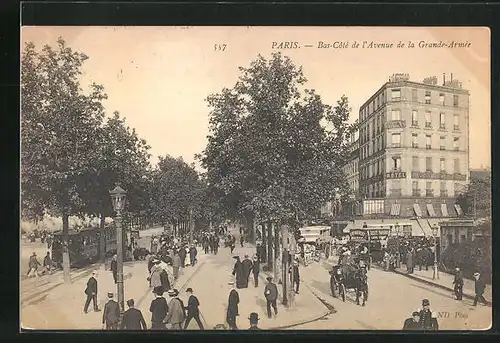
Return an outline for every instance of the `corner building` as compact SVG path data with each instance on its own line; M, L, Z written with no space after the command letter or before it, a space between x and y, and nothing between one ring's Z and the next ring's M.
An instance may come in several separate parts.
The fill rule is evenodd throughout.
M394 76L386 83L360 107L359 118L359 147L360 151L359 168L359 190L363 205L363 217L422 218L446 218L459 216L463 214L459 206L455 205L456 195L463 190L468 181L469 159L469 91L461 89L459 81L454 80L438 85L436 77L426 79L423 83L411 82L407 73Z

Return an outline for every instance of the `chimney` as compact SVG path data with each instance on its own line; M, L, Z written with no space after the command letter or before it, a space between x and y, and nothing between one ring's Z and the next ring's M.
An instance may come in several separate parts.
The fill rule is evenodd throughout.
M453 80L453 73L451 73L450 80L451 83Z
M445 86L446 81L445 77L445 73L443 73L443 86Z

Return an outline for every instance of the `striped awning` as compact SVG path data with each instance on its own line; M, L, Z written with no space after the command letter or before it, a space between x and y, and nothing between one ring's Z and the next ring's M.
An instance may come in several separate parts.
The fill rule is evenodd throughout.
M419 204L413 204L413 208L416 216L418 217L422 217L422 212L420 207Z
M400 208L401 208L400 204L392 204L391 209L390 215L393 216L398 216L400 213Z
M463 214L463 212L460 205L459 204L455 204L454 207L456 211L458 216L464 215Z
M429 216L432 217L436 217L436 214L434 208L432 204L426 204L427 209L428 213Z
M445 204L441 204L441 212L443 217L449 217L447 205Z
M422 231L424 236L432 236L432 230L427 219L417 219L417 221Z

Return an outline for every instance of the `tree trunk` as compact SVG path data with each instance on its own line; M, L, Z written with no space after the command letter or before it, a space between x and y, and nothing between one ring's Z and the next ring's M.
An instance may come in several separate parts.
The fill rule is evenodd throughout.
M71 282L70 277L70 265L69 246L68 248L69 240L69 215L64 214L62 218L63 224L62 247L63 247L62 251L63 265L63 273L64 283L68 284Z
M262 239L261 245L265 250L265 261L261 261L262 263L266 263L267 261L267 238L266 225L263 221L261 224L261 231L262 235L261 239Z
M268 262L267 260L269 270L271 271L273 267L273 237L272 226L271 221L267 221L267 254Z
M274 232L274 258L275 262L274 267L275 276L274 277L277 283L278 283L283 280L281 280L280 270L281 264L280 244L279 239L279 225L278 223L274 223L273 234Z
M101 263L105 263L105 242L106 244L105 238L106 240L105 233L105 218L106 218L104 214L101 214L100 219L100 224L99 228L100 236L100 243L99 241L100 247L100 259Z

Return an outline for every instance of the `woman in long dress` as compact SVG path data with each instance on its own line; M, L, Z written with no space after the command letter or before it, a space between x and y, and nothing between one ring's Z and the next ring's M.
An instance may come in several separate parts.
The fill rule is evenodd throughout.
M236 262L233 269L232 275L236 277L236 288L241 289L239 288L244 288L245 286L246 277L244 267L241 261L239 256L235 256Z
M238 328L236 324L236 318L239 314L238 308L239 300L239 296L238 292L234 289L234 283L230 281L230 285L233 286L229 294L228 300L228 304L226 316L226 321L229 326L232 330L237 330Z

